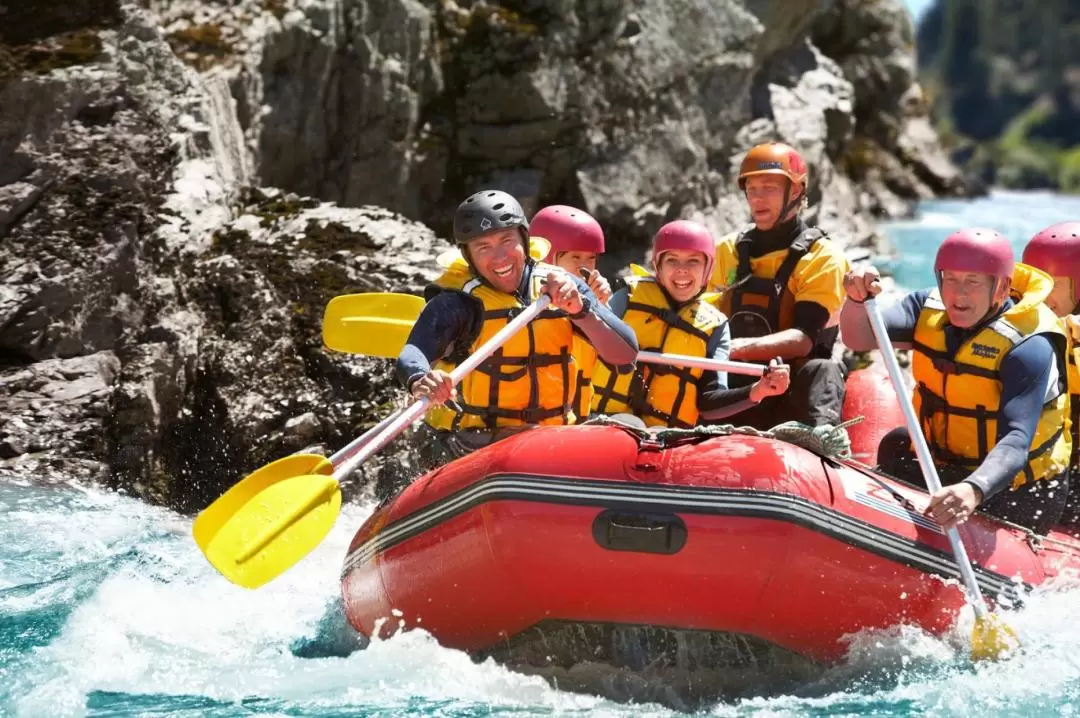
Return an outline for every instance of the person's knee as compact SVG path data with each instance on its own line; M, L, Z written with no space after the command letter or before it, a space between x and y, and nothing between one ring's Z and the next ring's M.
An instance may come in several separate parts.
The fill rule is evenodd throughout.
M818 358L809 360L795 373L795 380L810 384L829 383L843 386L845 379L845 368L841 363L831 359Z
M837 362L827 359L810 359L798 370L793 378L790 392L798 419L816 426L840 423L845 395L845 381L842 366Z

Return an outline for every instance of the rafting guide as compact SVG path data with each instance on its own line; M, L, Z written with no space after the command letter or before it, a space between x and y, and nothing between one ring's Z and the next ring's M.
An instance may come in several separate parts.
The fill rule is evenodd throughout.
M840 424L844 399L846 368L832 357L838 334L839 310L844 301L843 278L849 266L843 252L821 229L808 226L799 216L808 203L809 168L800 154L787 144L772 142L751 147L742 161L736 182L746 199L753 223L742 231L722 237L718 243L711 285L719 292L717 307L730 318L731 338L730 357L735 360L765 362L776 356L792 364L791 391L773 396L739 418L741 422L764 430L788 419L815 426ZM750 380L735 377L732 386L741 386Z

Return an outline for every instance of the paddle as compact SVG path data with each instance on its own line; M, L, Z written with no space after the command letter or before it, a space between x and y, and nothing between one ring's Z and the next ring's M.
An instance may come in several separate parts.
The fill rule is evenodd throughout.
M407 301L399 303L368 299L366 294L353 294L336 297L330 303L336 303L335 318L337 323L332 326L324 323L323 338L327 347L335 351L387 358L397 358L407 340L408 331L367 332L346 328L351 327L376 327L379 316L367 316L367 312L384 310L392 313L391 320L398 326L412 325L421 308ZM752 376L762 376L765 366L756 364L718 360L667 353L639 352L637 359L645 362L698 368ZM400 296L414 298L412 294Z
M323 316L323 339L326 346L337 351L378 356L397 356L406 342L416 319L425 305L424 298L415 295L396 293L361 293L335 297L328 303Z
M330 458L312 454L297 454L277 460L248 475L197 516L193 525L194 538L210 563L230 581L247 588L256 588L277 577L314 549L328 533L340 511L341 498L339 482L425 413L432 400L424 397L390 416ZM550 298L546 293L506 325L453 370L450 375L455 386L549 305Z
M1020 645L1016 634L996 616L988 611L962 540L956 527L946 532L971 603L976 614L972 637L972 658L976 660L997 659ZM915 448L921 469L931 493L940 491L942 486L927 443L922 431L909 395L904 386L902 378L884 322L874 299L869 297L864 303L884 361L905 417L908 431Z
M697 368L751 376L762 376L766 368L764 365L731 361L726 361L669 353L660 353L641 351L637 355L637 361L644 362Z

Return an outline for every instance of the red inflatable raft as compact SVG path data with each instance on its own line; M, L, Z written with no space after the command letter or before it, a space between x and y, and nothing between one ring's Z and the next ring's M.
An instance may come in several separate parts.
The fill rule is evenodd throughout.
M350 622L365 635L419 625L444 644L484 656L565 626L633 626L737 636L823 663L844 657L848 633L906 623L938 635L950 628L964 603L947 538L935 523L922 515L927 493L869 470L857 462L826 457L783 441L741 434L656 441L651 433L611 425L535 428L420 477L367 521L350 545L342 573L344 603ZM1016 601L1025 590L1080 564L1080 546L1060 533L1043 542L979 514L960 528L987 599ZM844 415L868 417L850 430L855 457L873 464L878 438L903 421L883 369L853 372ZM575 634L582 642L598 635L583 630ZM608 650L585 646L598 656Z

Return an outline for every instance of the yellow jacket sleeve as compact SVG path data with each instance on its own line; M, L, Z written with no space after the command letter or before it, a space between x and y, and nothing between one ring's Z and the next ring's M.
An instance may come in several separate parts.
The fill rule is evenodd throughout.
M850 269L850 265L842 250L830 239L822 239L817 242L809 253L800 260L793 273L788 286L793 296L794 302L812 302L824 307L832 316L839 311L846 297L846 292L843 285L843 278Z

